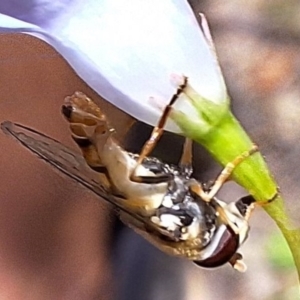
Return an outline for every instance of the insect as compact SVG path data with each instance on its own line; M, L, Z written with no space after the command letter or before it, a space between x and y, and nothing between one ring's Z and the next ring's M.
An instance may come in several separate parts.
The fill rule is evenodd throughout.
M258 150L256 146L240 155L233 161L227 164L212 186L208 188L203 187L197 180L192 177L192 142L186 138L181 159L178 165L168 165L156 158L148 156L161 135L168 116L169 111L187 83L187 78L173 96L148 140L139 155L125 151L114 138L115 131L100 108L90 99L82 93L77 92L72 96L67 97L61 111L69 123L72 137L82 151L81 155L53 139L28 127L7 121L1 124L2 130L19 141L27 148L50 164L112 204L118 211L120 219L164 252L191 260L201 267L212 268L220 266L228 262L236 269L240 271L245 271L246 267L242 260L242 255L237 252L240 246L247 239L249 228L248 220L255 205L253 197L249 195L228 204L216 198L216 194L238 164Z

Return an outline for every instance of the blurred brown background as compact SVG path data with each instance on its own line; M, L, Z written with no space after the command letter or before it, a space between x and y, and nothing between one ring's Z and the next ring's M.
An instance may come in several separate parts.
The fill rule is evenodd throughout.
M0 216L0 299L107 299L112 288L108 250L110 223L109 213L106 206L95 201L91 195L78 188L72 181L59 177L53 170L12 140L1 134L0 138L1 150L0 161L1 171L0 194L1 203ZM60 113L60 107L65 96L73 94L75 90L80 90L96 99L101 99L79 79L59 55L47 45L37 39L24 35L0 35L0 86L0 119L15 121L35 128L67 144L72 145L67 125ZM108 114L112 114L112 120L116 119L121 135L130 118L112 108L106 101L103 105Z
M261 299L295 299L296 274L280 245L277 228L263 211L256 211L251 221L252 228L249 239L242 249L248 268L245 274L236 273L227 266L211 271L196 268L192 264L167 257L157 251L130 231L124 230L118 236L118 245L113 244L112 231L114 220L109 207L68 179L59 176L49 167L4 135L0 134L1 153L0 158L1 177L0 188L0 299L114 299L118 300L137 299L207 300L224 299L254 300ZM192 0L192 4L196 12L204 12L209 21L222 68L232 100L233 110L263 153L279 184L295 222L299 225L299 169L300 87L299 83L300 67L300 24L299 19L300 5L297 0L249 1L200 1ZM99 97L81 81L59 55L47 45L37 39L24 35L0 35L0 121L9 120L27 125L56 138L69 146L73 145L65 122L59 113L63 98L78 89L101 102ZM206 153L200 153L206 163L204 168L200 156L196 158L196 176L204 180L212 179L220 169L214 163L208 165ZM122 137L131 122L130 118L105 103L105 109ZM219 196L227 200L235 200L245 192L233 183L226 185ZM137 148L136 140L143 132L146 137L150 128L134 127L126 143L133 149ZM171 149L161 146L158 156L168 157ZM167 141L175 138L167 134ZM173 288L177 298L169 291Z

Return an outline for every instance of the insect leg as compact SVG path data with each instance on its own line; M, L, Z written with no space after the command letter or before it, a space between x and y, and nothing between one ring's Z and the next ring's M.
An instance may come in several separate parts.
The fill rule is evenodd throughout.
M237 157L231 162L227 164L221 173L217 178L214 184L211 189L208 193L203 190L202 186L198 182L194 183L190 186L191 191L195 193L201 197L204 201L209 202L214 206L220 218L224 224L226 224L232 228L236 234L239 234L239 229L228 217L225 210L214 198L214 197L219 190L232 173L235 167L245 159L254 153L258 150L257 146L253 145L252 149L243 153ZM248 217L250 216L250 209Z
M233 161L226 164L226 165L220 174L217 178L214 184L210 190L208 194L209 199L212 199L217 193L222 186L231 175L235 168L243 161L254 153L258 151L258 147L254 144L251 149L248 151L243 152L243 153L236 157Z
M279 195L280 192L279 189L278 187L274 195L274 197L273 195L270 199L266 200L258 201L256 201L252 204L255 206L263 207L270 204L271 203L276 200Z
M180 95L183 91L187 84L187 77L184 77L184 82L178 88L176 92L172 97L168 104L165 108L162 115L159 120L158 124L154 128L152 132L150 137L145 144L142 149L136 166L133 170L130 176L131 181L141 182L141 177L136 175L136 171L139 165L143 162L144 158L148 156L154 148L156 145L162 134L169 115L172 109L173 104L174 104ZM160 182L164 182L170 180L163 177L165 177L166 176L162 176ZM159 178L159 175L156 176Z
M190 192L195 194L199 196L202 200L206 202L210 202L211 200L212 199L208 198L208 194L204 191L202 186L197 180L193 179L192 178L189 182L189 188Z
M247 195L241 198L234 203L235 206L246 221L249 221L250 217L256 206L263 206L268 204L275 200L278 196L278 192L276 192L274 196L270 199L266 201L263 201L257 202L252 195Z
M184 143L182 155L179 163L182 169L184 168L187 174L191 176L192 170L192 140L188 138L186 138ZM202 186L198 181L194 179L190 179L188 183L189 187L189 190L193 193L197 195L202 199L207 202L211 201L208 197L208 195L205 191Z
M186 138L184 143L182 156L179 164L182 170L182 172L184 172L189 176L192 172L192 142L190 139ZM139 182L151 184L152 183L157 183L166 182L172 179L173 175L171 174L159 173L159 169L156 165L154 166L150 165L146 167L151 171L156 171L156 176L136 176L139 178Z
M222 171L215 181L215 182L209 192L205 192L202 187L200 183L195 180L191 181L190 188L191 191L201 197L204 201L209 202L211 201L222 186L232 173L235 167L245 159L257 151L258 149L256 145L253 145L252 149L248 151L246 151L237 157L231 162L228 163ZM220 214L225 216L226 214L222 213L223 209L221 206L217 205L216 210L220 210Z
M182 155L180 161L180 166L187 167L191 167L192 165L192 140L188 138L186 138L184 143Z

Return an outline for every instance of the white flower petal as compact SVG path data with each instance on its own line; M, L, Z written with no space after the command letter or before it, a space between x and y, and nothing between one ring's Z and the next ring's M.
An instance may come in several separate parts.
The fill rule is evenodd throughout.
M170 83L170 78L173 73L182 74L189 77L189 82L202 96L215 102L221 102L226 101L227 96L223 78L211 47L207 42L197 22L191 9L185 0L153 0L149 1L135 0L90 0L56 1L52 0L16 1L11 5L12 1L2 0L0 4L0 28L9 28L29 33L45 40L59 51L82 78L94 89L106 99L131 115L147 123L155 125L161 113L149 99L153 97L158 100L165 106L177 88ZM173 131L179 131L175 126L167 128Z
M15 32L26 31L32 31L39 30L39 27L36 26L32 24L22 21L6 15L0 14L0 30L3 32L10 32L17 31Z

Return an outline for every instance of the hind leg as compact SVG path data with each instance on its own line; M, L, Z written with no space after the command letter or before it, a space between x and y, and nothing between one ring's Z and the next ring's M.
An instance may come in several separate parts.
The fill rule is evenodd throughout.
M179 86L176 92L172 97L168 104L165 108L159 120L158 124L154 128L152 132L150 137L144 145L142 149L136 166L133 170L130 176L130 180L137 182L143 182L148 183L144 181L143 180L143 179L135 174L138 167L143 161L145 157L149 155L156 145L162 134L173 105L183 91L187 84L187 77L184 77L184 81L182 85ZM158 174L157 177L158 182L165 182L169 180L171 178L166 178L165 174Z

